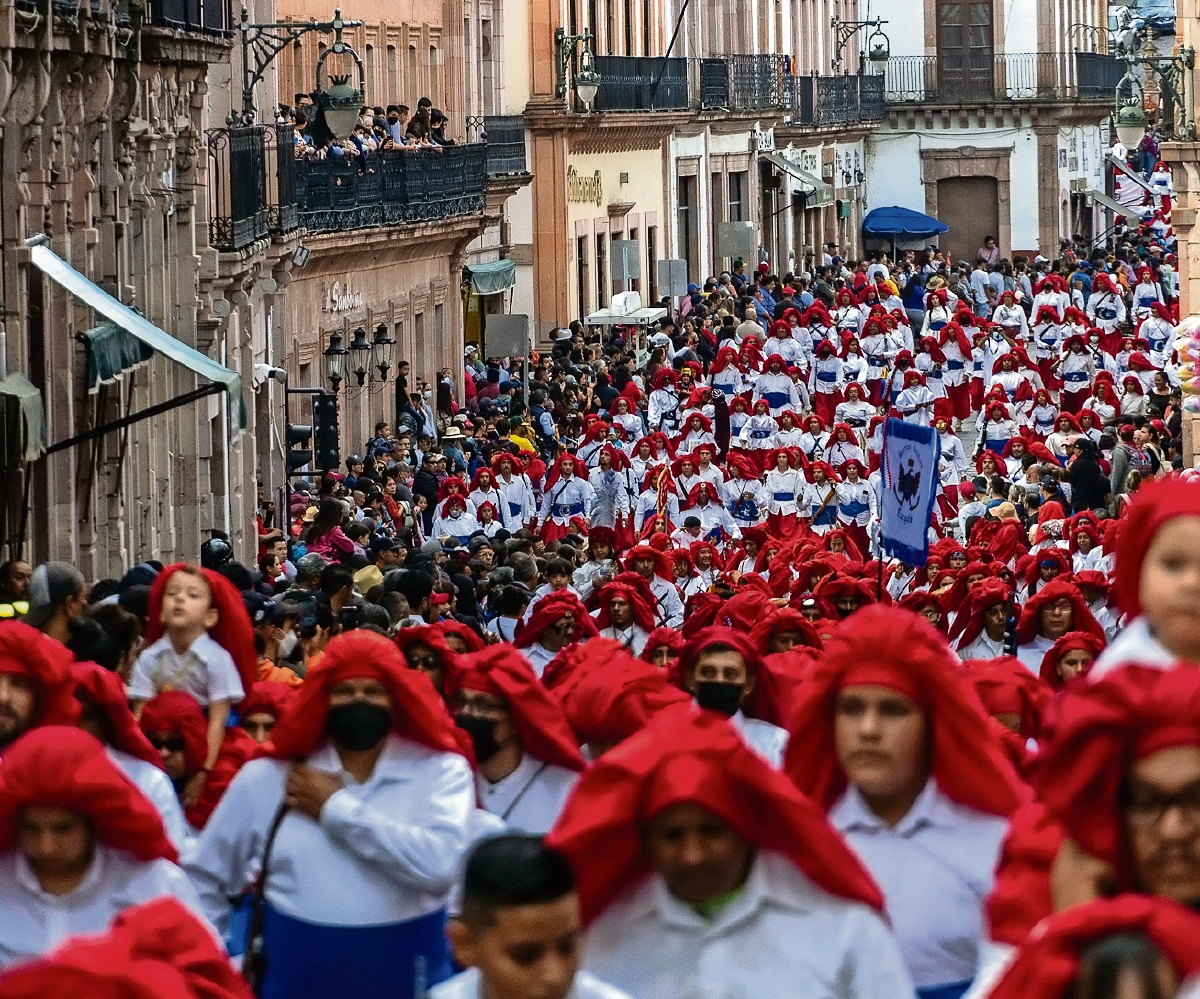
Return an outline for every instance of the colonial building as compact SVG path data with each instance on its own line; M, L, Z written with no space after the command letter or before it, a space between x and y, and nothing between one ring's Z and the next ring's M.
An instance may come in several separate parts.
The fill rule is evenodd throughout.
M884 5L861 3L886 16L890 48L885 77L886 121L867 140L868 197L871 207L898 205L936 216L951 228L939 243L956 258L971 262L985 235L995 236L1005 257L1018 253L1055 257L1061 237L1101 235L1100 204L1094 195L1105 191L1100 123L1110 115L1124 64L1106 53L1107 3L1070 0L897 0Z

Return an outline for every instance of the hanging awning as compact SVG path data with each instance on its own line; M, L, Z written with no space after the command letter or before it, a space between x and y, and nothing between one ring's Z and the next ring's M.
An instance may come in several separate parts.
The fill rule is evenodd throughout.
M834 203L834 187L805 170L781 153L772 151L760 153L759 160L768 162L798 181L800 192L805 195L805 207L810 208L825 207Z
M245 429L246 419L240 375L173 337L98 287L45 245L46 236L36 236L26 240L31 262L43 273L101 316L130 334L153 350L162 354L211 383L213 387L202 391L204 395L218 390L227 392L236 415L238 429ZM197 393L188 393L171 402L177 406L193 400ZM166 410L162 407L154 407L155 412ZM61 441L54 450L66 443Z
M470 265L464 268L464 275L469 283L473 293L477 295L488 295L502 293L513 288L516 282L516 266L514 260L502 259L490 262Z
M885 237L903 241L925 239L949 232L949 227L935 218L912 210L896 206L873 209L863 221L863 233L868 236Z
M1121 204L1102 192L1095 190L1086 190L1086 195L1094 202L1118 215L1124 216L1132 210L1129 206L1125 206Z
M37 460L45 451L46 446L44 435L45 422L42 398L38 389L21 373L15 372L0 381L0 396L4 396L15 400L24 424L24 445L21 451L22 460L28 462ZM6 440L5 450L12 441ZM8 438L8 428L4 430Z
M155 352L151 347L112 322L107 321L80 334L80 338L86 345L88 358L87 369L88 391L93 394L98 391L100 384L112 383L134 368L149 362Z

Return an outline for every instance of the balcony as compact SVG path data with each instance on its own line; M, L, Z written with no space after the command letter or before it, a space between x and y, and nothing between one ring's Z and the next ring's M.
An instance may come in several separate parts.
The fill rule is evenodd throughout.
M766 54L762 55L737 55L699 60L699 101L701 111L717 110L748 111L791 107L792 97L792 81L789 56Z
M844 125L871 124L882 120L884 113L884 85L882 77L871 75L844 75L840 76L801 76L792 78L794 93L792 124L811 127L826 127Z
M232 33L234 26L232 17L230 0L149 0L149 23L155 26L224 35Z
M321 160L296 160L293 154L292 125L264 125L244 128L210 130L207 135L210 164L208 190L210 246L225 252L244 250L258 240L285 235L303 226L311 233L343 231L376 226L415 224L483 213L490 146L481 142L450 146L438 151L389 150L360 157L331 157ZM515 149L501 147L502 157L490 163L492 170L512 170L517 166Z
M1125 71L1125 63L1117 57L1094 53L1014 53L965 60L955 52L929 56L902 56L889 59L884 76L885 98L888 103L923 103L964 105L1014 101L1049 101L1088 100L1112 102L1119 82Z
M592 109L598 112L624 112L670 110L687 111L689 107L688 59L682 58L669 58L610 56L595 56L595 68L602 78Z
M525 121L522 115L505 116L468 116L466 120L468 142L483 142L487 145L486 172L487 177L514 177L528 174L525 134Z
M388 150L362 157L332 157L321 160L295 160L297 205L300 223L311 233L344 231L367 227L423 223L482 213L485 205L487 148L483 142L420 151Z

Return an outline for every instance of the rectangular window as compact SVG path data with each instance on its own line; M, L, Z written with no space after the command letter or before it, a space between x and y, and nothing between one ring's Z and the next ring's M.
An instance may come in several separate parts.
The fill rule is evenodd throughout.
M387 45L387 84L388 90L386 103L393 103L399 100L400 94L398 71L398 59L396 47L392 45Z
M657 270L658 256L657 226L647 226L646 242L647 278L650 304L656 303L659 297L658 292Z
M690 281L698 274L700 266L698 240L699 208L697 197L697 176L678 178L678 236L681 254L687 263L687 275Z
M975 95L991 95L993 88L993 33L991 0L940 0L938 7L937 40L938 58L938 88L944 92L952 88L960 93Z
M611 297L611 293L607 263L606 243L607 237L605 233L598 233L595 238L596 246L596 301L598 310L607 308Z
M641 276L631 280L631 290L635 291L641 294L643 286ZM628 234L628 239L636 243L639 241L639 230L636 228L630 228ZM641 253L640 243L638 249L639 258ZM642 272L642 268L639 266L639 276Z
M624 54L628 56L634 55L633 46L633 9L631 0L623 0L623 6L622 10L623 16L624 40Z
M589 283L588 258L588 240L586 236L576 238L578 309L578 315L581 320L589 313L588 303Z
M724 178L722 174L714 171L711 175L710 197L711 243L715 266L718 226L724 220L722 203L723 199Z
M743 201L745 193L746 172L742 171L728 173L728 221L744 221L743 210Z

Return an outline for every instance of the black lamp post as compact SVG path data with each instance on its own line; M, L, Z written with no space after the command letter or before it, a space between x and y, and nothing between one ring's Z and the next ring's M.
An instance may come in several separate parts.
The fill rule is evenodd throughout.
M327 379L335 395L339 392L341 384L345 379L344 369L349 352L343 345L343 335L339 332L334 332L330 334L328 346L323 352L327 367Z
M389 335L389 329L387 324L382 322L375 328L375 334L372 344L372 358L374 366L378 369L380 381L386 383L391 365L391 348L396 342L394 338Z
M349 348L354 366L354 374L357 380L358 387L364 386L370 373L370 364L372 345L367 338L365 330L361 327L357 327L353 332L353 338Z

